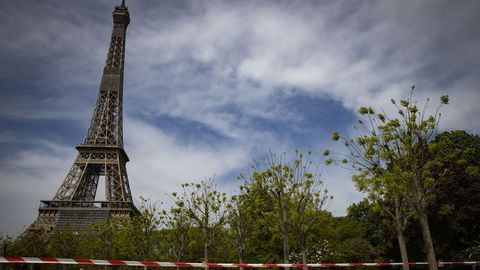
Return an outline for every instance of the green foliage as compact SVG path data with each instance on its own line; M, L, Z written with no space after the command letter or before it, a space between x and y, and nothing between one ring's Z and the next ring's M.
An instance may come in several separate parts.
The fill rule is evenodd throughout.
M232 207L229 209L228 214L227 223L230 227L228 235L235 247L237 252L239 262L242 263L244 262L245 252L248 238L253 228L253 224L252 220L254 220L255 206L253 197L247 192L247 188L242 186L240 190L241 193L238 195L233 195L231 198L231 203Z
M274 208L270 201L259 188L259 186L247 184L241 186L241 196L245 197L241 199L245 210L251 218L248 222L251 227L250 232L246 238L244 261L253 261L259 262L263 261L274 262L282 262L282 237L279 229L280 227ZM248 180L245 175L251 175L252 171L247 173L243 172L238 178L242 181Z
M449 103L449 99L448 95L444 95L440 97L442 104L447 104Z
M170 254L169 258L174 258L175 261L181 261L186 259L187 253L189 243L192 241L193 236L191 235L193 227L191 220L188 215L188 212L183 203L179 203L178 200L176 205L170 208L169 212L164 210L162 213L164 217L163 222L165 228L162 233L165 237L167 241L166 242L167 250ZM177 194L173 192L172 196L176 198Z
M126 235L124 238L130 240L123 244L125 252L125 256L132 256L134 258L140 258L143 260L153 260L158 258L152 251L159 249L158 244L158 230L164 217L158 214L157 205L142 197L140 197L140 205L139 210L141 214L126 220L122 220L121 232Z
M325 164L328 165L332 164L336 161L334 159L330 158L329 158L325 160Z
M358 203L354 203L347 208L347 217L357 222L359 227L363 229L364 234L363 236L372 246L375 250L375 254L379 256L378 260L383 261L392 260L399 261L400 258L397 256L396 252L393 251L394 247L397 243L394 226L390 221L391 218L383 211L381 206L377 203L371 203L368 199L364 199Z
M321 236L321 240L317 240L317 243L321 244L321 247L317 247L319 251L323 251L321 258L318 262L347 262L360 262L382 260L378 258L381 250L377 250L367 238L366 231L364 228L363 223L350 217L332 217L331 214L324 213L322 216L322 220L321 227L316 229Z
M0 256L9 256L11 246L13 242L13 240L10 236L6 235L1 235L0 238Z
M392 103L398 112L396 116L387 116L383 114L374 114L373 108L361 107L358 112L361 116L366 117L367 121L359 121L360 127L355 127L358 136L352 139L343 139L348 152L348 160L352 167L357 173L352 177L358 189L368 194L370 200L380 205L383 210L391 216L396 225L399 239L403 239L402 234L409 216L408 210L412 209L421 222L425 240L430 238L426 209L428 205L434 198L433 191L438 182L438 178L434 177L432 170L436 162L432 151L437 147L430 144L436 134L440 113L438 107L434 115L427 115L428 102L420 109L413 97L414 85L409 97L396 101L392 99ZM426 247L431 269L436 269L432 241L426 241ZM448 96L441 96L441 105L448 104ZM338 163L331 158L326 164ZM337 135L333 138L338 140L341 136Z
M432 175L438 180L431 191L434 195L427 208L428 218L436 225L431 227L434 240L437 244L437 248L441 256L450 257L458 260L463 259L469 251L473 251L480 241L480 227L477 220L480 215L480 176L476 173L480 165L480 136L472 135L464 131L452 131L439 134L432 143L435 147L434 154L435 158L431 165Z
M62 258L71 258L75 256L78 252L78 248L80 241L79 237L81 233L72 231L70 227L66 225L66 227L57 230L52 233L48 236L47 252L53 256L51 257Z
M227 198L226 194L218 191L212 179L198 183L188 183L182 184L183 190L181 196L175 196L176 200L175 202L177 207L182 209L197 227L200 228L203 236L204 252L203 260L208 262L209 256L209 249L214 239L221 230L222 226L225 224L227 211L232 206L227 202Z
M10 247L10 254L14 256L27 256L44 257L48 257L48 250L47 246L48 240L48 235L38 233L30 231L25 231L24 233L17 237Z
M310 158L311 152L305 155L297 150L295 158L291 163L286 160L286 154L276 155L271 153L265 157L262 161L255 161L248 167L252 170L247 174L241 174L240 179L244 181L244 187L257 197L256 201L269 205L271 208L269 215L276 219L277 229L281 237L283 244L283 258L284 262L288 262L291 254L290 249L292 243L291 239L296 239L300 251L304 256L307 251L308 236L311 232L314 223L318 221L319 213L331 197L325 189L319 175L314 167Z
M340 139L340 135L339 132L334 132L332 135L332 140L334 141L338 141Z
M161 241L159 239L158 228L159 220L158 213L154 205L147 200L142 199L140 206L140 215L130 218L112 218L108 222L104 222L93 224L91 229L87 231L76 231L67 226L49 233L36 232L27 230L17 238L9 248L9 254L17 256L52 257L75 258L108 259L154 260L157 259L158 246Z

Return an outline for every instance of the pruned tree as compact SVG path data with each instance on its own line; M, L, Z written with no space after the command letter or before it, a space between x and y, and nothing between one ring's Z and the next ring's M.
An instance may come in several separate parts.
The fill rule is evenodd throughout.
M159 214L157 203L152 202L148 199L140 197L139 210L140 214L130 219L128 223L125 223L124 230L126 230L127 236L128 246L131 246L131 250L129 253L137 254L137 256L143 260L151 260L157 257L154 251L158 249L157 233L161 224L162 224L163 216Z
M255 207L249 196L245 192L245 188L241 186L239 195L235 195L231 197L231 203L232 207L229 209L227 222L230 228L230 235L234 245L237 251L239 263L243 263L247 241L249 235L253 227L254 212L252 208Z
M182 184L182 194L172 194L176 200L176 205L180 208L184 208L189 218L201 229L204 239L204 261L208 263L210 245L219 229L225 224L226 220L227 209L231 207L228 203L226 194L218 191L212 178L198 183L188 183Z
M292 220L291 224L296 236L299 245L302 258L302 263L306 264L308 259L307 254L308 250L307 245L308 236L312 231L313 226L320 220L322 215L320 213L326 208L327 204L334 197L329 195L328 194L328 190L324 188L324 183L321 179L321 176L318 172L318 167L313 166L313 163L310 158L312 152L308 152L306 156L296 150L296 158L294 161L294 175L296 183L292 188L291 192L293 209L292 214Z
M320 175L312 165L310 158L312 152L308 152L307 157L297 150L295 152L296 156L292 163L286 161L286 153L282 153L277 155L270 152L261 161L253 161L248 168L248 173L242 173L239 178L243 181L248 189L263 194L263 197L267 199L272 206L277 218L282 238L283 246L283 259L285 263L289 263L290 251L290 240L292 233L296 234L301 250L303 263L306 263L307 241L307 237L312 225L316 220L318 212L322 210L329 197L323 187L323 183L320 179Z
M190 240L190 231L192 227L192 223L190 219L186 208L181 203L181 207L176 205L170 208L168 212L164 210L163 212L164 218L163 222L166 230L166 236L169 249L172 253L175 261L182 261L185 257L188 244ZM177 195L174 193L174 197Z
M293 168L289 165L285 159L286 153L282 153L280 157L270 152L260 161L253 161L249 166L251 170L248 175L241 174L240 179L244 180L246 184L250 186L250 189L261 193L269 202L272 206L277 217L283 242L283 257L284 263L289 263L290 247L291 216L292 204L290 192L295 184L294 173Z
M390 100L397 111L396 117L389 116L382 110L380 114L370 107L363 107L359 108L359 114L367 118L367 122L359 121L360 125L355 127L357 133L355 138L343 137L336 131L331 138L336 141L342 140L349 151L348 155L337 164L350 163L357 172L353 177L358 189L366 192L375 200L379 202L385 201L394 203L396 210L402 211L401 202L406 200L420 222L425 250L430 269L438 269L430 231L427 213L427 206L430 199L432 189L435 185L435 180L432 176L432 157L429 145L436 134L440 118L439 108L444 104L448 104L448 95L440 98L441 103L437 108L433 115L428 115L429 99L421 109L413 98L414 86L409 97L401 99L398 103L394 99ZM328 159L326 163L334 163L334 159ZM402 218L395 221L400 221L407 216L401 213Z

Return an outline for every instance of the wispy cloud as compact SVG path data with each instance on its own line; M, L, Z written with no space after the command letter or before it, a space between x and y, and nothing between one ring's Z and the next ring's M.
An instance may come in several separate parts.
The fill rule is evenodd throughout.
M200 181L214 176L221 177L233 170L239 170L239 164L245 164L249 158L249 151L241 145L232 144L214 145L190 144L183 144L156 127L141 120L134 119L130 119L129 124L126 130L126 135L129 139L127 146L132 161L129 165L129 176L132 180L131 187L140 194L145 194L152 198L161 196L165 193L170 193L174 191L178 191L182 183L194 181Z
M23 226L28 226L33 221L37 214L36 209L39 204L40 199L51 199L55 193L65 175L66 171L70 165L76 154L73 148L59 145L51 142L39 140L35 142L35 146L31 145L27 148L8 155L8 158L2 158L2 164L0 168L0 183L1 187L0 198L0 211L4 216L0 221L0 233L15 233L20 231Z

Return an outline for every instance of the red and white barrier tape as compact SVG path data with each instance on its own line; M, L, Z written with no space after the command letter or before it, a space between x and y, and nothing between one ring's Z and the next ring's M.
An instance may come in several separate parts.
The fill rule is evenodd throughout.
M188 267L211 268L281 268L286 267L291 268L314 267L320 268L337 267L344 267L381 266L400 266L405 264L412 265L427 265L427 262L407 262L409 263L395 262L369 263L329 263L307 264L256 264L218 263L194 263L172 262L131 261L115 260L101 260L79 259L53 258L21 257L0 257L0 263L17 263L40 264L55 264L78 265L96 265L119 266L137 266L160 267ZM440 262L439 265L480 265L480 262L472 261L470 262Z

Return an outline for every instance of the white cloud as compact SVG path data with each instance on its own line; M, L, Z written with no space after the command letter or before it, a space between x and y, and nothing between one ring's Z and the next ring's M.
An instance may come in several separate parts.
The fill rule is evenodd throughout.
M239 164L245 164L249 157L249 148L242 145L217 145L183 144L154 126L138 119L129 119L126 128L126 135L129 139L126 147L132 161L128 166L129 176L134 193L153 198L179 190L182 183L194 181L200 181L212 177L222 178L226 174L239 168Z
M29 150L25 150L12 154L4 163L0 168L0 212L5 217L0 220L1 233L18 233L22 225L27 226L34 221L37 214L37 210L40 200L49 200L54 196L75 156L75 149L68 147L45 141L38 140L35 147Z
M398 98L400 93L408 94L410 85L417 84L420 97L438 97L443 89L438 89L438 84L450 77L456 89L451 93L453 102L460 99L460 106L470 108L465 114L480 114L476 106L464 104L464 99L478 92L478 85L468 84L468 80L476 81L480 71L465 66L458 59L468 61L470 67L480 64L476 50L479 39L468 34L476 32L473 22L478 4L468 4L457 8L463 12L448 12L448 2L420 3L412 1L405 3L385 3L373 4L365 2L346 12L343 4L293 7L285 3L274 5L267 4L254 6L250 2L233 5L220 2L205 7L201 13L175 20L174 24L163 25L161 19L151 20L135 35L133 57L134 67L143 66L142 73L154 73L156 64L163 63L167 65L188 59L206 65L213 70L213 77L208 78L219 84L228 81L235 84L256 83L242 89L241 93L229 90L227 86L216 88L207 82L200 82L199 93L183 92L187 97L197 96L206 106L182 102L182 94L172 93L168 98L177 101L173 110L168 105L162 113L203 121L195 116L198 112L225 120L222 129L218 126L222 120L204 123L225 132L229 123L235 121L236 117L224 119L225 115L215 112L218 107L233 104L237 105L244 115L263 117L275 109L268 103L283 87L292 87L315 96L338 100L348 109L355 110L361 105L372 104L385 106L391 98ZM191 80L192 70L178 70L178 74L186 80ZM447 121L464 123L465 116L454 112L455 121ZM462 37L460 44L451 42L458 36ZM454 74L459 72L465 73L457 78ZM239 95L256 98L238 98ZM264 104L259 110L258 104ZM259 97L258 92L265 93Z

